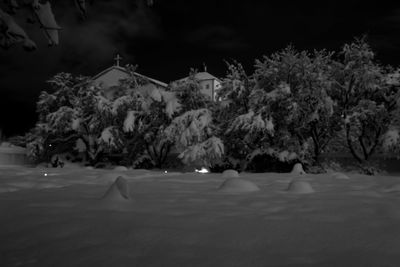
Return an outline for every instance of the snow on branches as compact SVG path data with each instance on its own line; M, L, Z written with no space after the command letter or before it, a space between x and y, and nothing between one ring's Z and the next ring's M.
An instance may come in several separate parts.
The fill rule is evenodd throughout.
M251 111L245 114L240 115L233 121L231 125L227 130L228 133L234 131L243 130L252 134L259 132L264 132L269 134L272 135L274 134L274 125L271 117L266 116L264 119L261 115L262 114L256 114L251 109Z
M212 119L211 116L211 112L207 109L201 109L195 110L188 111L181 115L175 118L165 131L167 135L170 139L175 139L177 145L184 147L190 146L194 143L200 142L206 136L211 133L211 129L209 127Z
M182 106L180 103L178 98L177 97L175 92L161 91L160 91L162 98L166 104L165 107L165 112L169 118L172 118L173 115L181 110Z
M221 98L223 100L228 100L232 101L236 99L247 99L249 92L249 84L251 83L251 79L246 73L242 65L238 62L230 63L226 62L228 68L228 72L222 83L222 88L218 92L218 98Z
M73 119L76 112L73 108L65 106L61 106L57 111L48 114L46 119L48 123L49 127L53 133L64 133L73 130Z
M123 124L123 128L124 132L133 132L133 131L135 127L135 123L136 117L135 115L136 111L130 110L129 110Z
M374 53L364 39L356 39L353 43L345 45L341 53L343 58L341 62L334 65L332 69L333 84L331 92L332 97L336 102L341 114L344 126L344 136L346 145L353 156L360 164L366 164L378 148L384 143L384 147L388 145L384 137L385 133L394 133L389 131L393 123L394 125L399 109L399 96L398 75L389 68L386 68L374 61Z
M186 164L198 161L201 161L204 166L212 166L216 162L221 159L224 153L224 146L221 140L217 137L213 136L202 142L188 147L178 156Z
M246 160L247 162L251 162L255 157L264 155L268 155L278 159L279 161L284 162L291 161L299 158L298 154L294 152L290 152L286 150L278 151L280 150L276 149L269 147L271 148L262 149L264 148L258 148L254 150L247 156Z
M23 48L26 50L31 51L36 49L36 45L28 36L21 26L18 25L11 14L15 14L17 10L24 6L30 13L30 20L33 22L37 22L48 40L49 46L57 45L59 41L58 32L61 28L58 25L54 17L50 2L42 3L36 0L26 1L18 1L14 0L12 1L5 1L10 13L7 13L0 8L0 46L3 48L8 48L17 43L23 43Z
M224 147L222 141L218 138L212 135L212 115L210 110L205 108L201 109L188 111L172 120L171 124L165 129L165 133L168 139L174 142L175 145L181 153L179 156L185 163L192 162L196 160L200 160L209 167L212 163L212 159L220 159L224 152Z
M22 43L24 49L28 51L36 50L37 46L30 38L23 29L23 28L19 26L11 15L6 13L0 7L0 47L7 49L13 45L18 43Z
M400 149L398 149L400 141L400 136L399 129L393 128L391 128L383 135L382 140L382 145L383 151L388 152L394 151L398 151Z
M27 21L31 23L38 23L48 41L49 46L59 45L59 32L62 28L57 24L50 1L28 0L4 0L0 5L0 47L7 49L16 44L22 43L24 49L28 51L34 51L37 47L35 43L27 34L14 18L19 10L23 9L28 12ZM81 18L84 19L87 17L87 5L85 0L72 0L75 4ZM152 0L146 0L147 6L152 6L155 2ZM92 0L89 2L93 3L95 1ZM22 15L26 16L26 12Z
M108 147L113 148L117 148L118 146L118 129L115 129L117 128L113 126L109 126L102 131L100 136L98 140L101 143L103 143L107 145Z
M34 14L42 29L45 35L48 40L48 45L51 46L57 45L59 44L59 40L58 31L62 29L61 28L57 23L53 14L50 2L45 2L47 3L42 4L38 2L33 9Z

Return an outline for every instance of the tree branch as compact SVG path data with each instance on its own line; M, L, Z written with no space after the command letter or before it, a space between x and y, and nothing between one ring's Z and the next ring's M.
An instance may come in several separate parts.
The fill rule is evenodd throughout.
M358 140L362 149L365 161L366 160L368 159L368 154L367 149L364 142L363 138L365 135L365 124L364 122L360 123L362 124L362 130L361 134L358 138Z

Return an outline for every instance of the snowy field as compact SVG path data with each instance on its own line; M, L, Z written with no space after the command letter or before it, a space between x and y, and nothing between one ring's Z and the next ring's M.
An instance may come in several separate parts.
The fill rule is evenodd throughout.
M76 168L51 169L13 168L0 168L0 266L136 266L140 267L151 266L246 266L352 266L395 267L400 266L400 178L395 176L370 176L348 173L346 178L344 174L302 175L269 173L255 174L241 174L240 179L232 179L224 183L226 179L222 174L168 173L140 170L117 171ZM113 186L114 192L107 191L118 176L124 177L130 188ZM129 195L124 198L116 188ZM288 187L293 180L298 182Z

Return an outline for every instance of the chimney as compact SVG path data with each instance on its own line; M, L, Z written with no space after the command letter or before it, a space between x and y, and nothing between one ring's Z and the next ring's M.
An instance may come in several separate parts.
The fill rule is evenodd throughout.
M203 63L203 71L206 72L207 72L207 67L205 63Z

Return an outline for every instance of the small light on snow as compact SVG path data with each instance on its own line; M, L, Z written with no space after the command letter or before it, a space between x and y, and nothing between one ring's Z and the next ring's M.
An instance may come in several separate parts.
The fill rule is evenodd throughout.
M202 167L200 170L196 169L195 168L195 172L201 173L205 174L203 173L208 173L209 172L206 168Z
M167 171L164 171L164 173L167 173Z
M47 176L49 174L45 173L44 172L44 176Z

